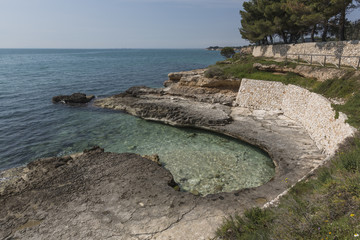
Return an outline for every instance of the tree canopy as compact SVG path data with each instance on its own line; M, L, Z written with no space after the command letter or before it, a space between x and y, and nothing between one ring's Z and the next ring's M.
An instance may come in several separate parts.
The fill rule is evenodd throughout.
M220 54L226 58L231 58L235 53L235 52L234 48L230 47L225 47L221 50Z
M275 37L279 37L284 43L305 41L305 36L310 36L311 41L315 41L315 36L321 36L322 41L326 41L330 37L334 37L339 40L348 40L349 34L346 33L347 26L350 26L346 16L352 10L360 6L360 0L251 0L243 3L243 10L239 12L242 18L241 23L240 33L243 38L248 40L253 43L262 44L266 44L273 43ZM353 25L350 27L359 27L359 24Z

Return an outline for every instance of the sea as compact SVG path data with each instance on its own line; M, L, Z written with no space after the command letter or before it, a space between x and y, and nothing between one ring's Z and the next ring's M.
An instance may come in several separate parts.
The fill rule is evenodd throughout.
M274 174L274 164L267 154L259 149L232 138L206 131L186 128L178 128L159 123L143 120L120 112L96 108L90 104L82 106L71 106L52 103L51 98L57 95L67 95L77 92L81 92L101 98L120 93L135 85L144 85L150 87L161 87L170 72L183 71L207 67L223 59L219 52L200 49L0 49L0 171L24 165L36 159L54 156L63 156L79 152L96 145L104 148L106 152L130 152L142 155L158 154L164 167L170 170L182 190L194 192L205 195L222 191L229 191L261 185L270 180Z

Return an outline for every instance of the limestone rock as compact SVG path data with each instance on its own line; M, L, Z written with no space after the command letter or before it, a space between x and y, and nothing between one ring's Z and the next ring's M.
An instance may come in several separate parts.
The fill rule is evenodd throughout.
M163 121L171 125L184 126L203 125L201 126L222 125L227 124L231 122L230 111L230 107L219 104L209 104L211 103L193 101L190 99L179 97L174 97L170 95L149 94L143 95L139 94L139 92L144 92L149 91L145 88L138 88L134 96L131 91L127 91L125 95L117 95L109 98L99 99L94 102L94 106L124 111L131 114L148 120Z
M184 97L191 98L201 102L219 103L231 106L234 101L241 82L241 79L231 78L225 79L209 78L205 77L205 73L207 69L200 69L191 71L172 73L169 74L169 79L163 83L166 88L163 91L164 94L174 95L178 96L180 95Z

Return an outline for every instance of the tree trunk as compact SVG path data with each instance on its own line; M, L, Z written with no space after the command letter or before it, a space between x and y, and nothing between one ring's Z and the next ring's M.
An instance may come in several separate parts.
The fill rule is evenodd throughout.
M273 43L273 39L272 35L269 35L270 41L273 46L274 41Z
M287 44L288 43L287 38L287 34L284 32L282 32L282 37L285 44Z
M294 43L295 41L295 37L293 33L291 33L290 36L290 40L289 41L290 43Z
M311 41L314 42L315 42L315 34L317 25L315 24L313 27L311 34Z
M345 39L345 30L346 14L346 8L344 7L341 11L339 23L339 39L340 41L344 41Z
M325 25L323 26L324 28L322 35L322 41L325 42L327 41L328 25L328 20L325 20L323 24Z

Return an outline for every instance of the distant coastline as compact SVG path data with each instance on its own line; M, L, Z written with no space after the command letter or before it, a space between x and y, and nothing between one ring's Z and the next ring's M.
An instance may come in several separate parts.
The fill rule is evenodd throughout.
M206 49L206 50L213 51L220 51L225 47L215 46L211 46L207 48ZM229 46L232 47L235 51L239 51L243 48L242 46L238 46L234 47L235 46Z

